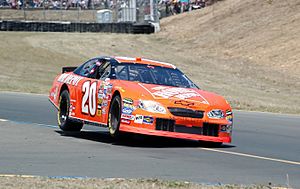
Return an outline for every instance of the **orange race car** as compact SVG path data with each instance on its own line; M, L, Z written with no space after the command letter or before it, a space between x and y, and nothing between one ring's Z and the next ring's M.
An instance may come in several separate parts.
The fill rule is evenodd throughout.
M210 92L199 89L190 79L172 64L139 58L115 57L108 57L104 56L94 58L89 60L78 67L64 67L61 74L56 77L50 90L49 99L58 110L58 123L60 128L65 131L80 131L84 123L108 127L111 135L116 137L122 132L127 132L151 135L186 139L208 141L220 144L225 142L230 144L233 121L233 116L231 108L227 101L222 97Z

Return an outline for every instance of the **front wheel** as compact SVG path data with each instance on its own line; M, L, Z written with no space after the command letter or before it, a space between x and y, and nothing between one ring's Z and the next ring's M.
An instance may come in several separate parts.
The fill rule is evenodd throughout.
M121 97L118 95L116 95L111 102L110 109L109 108L108 123L109 131L111 136L115 138L119 136L120 135L119 126L120 128L121 110Z
M69 92L66 90L65 90L61 93L59 101L59 108L57 116L58 118L58 124L61 130L66 131L79 131L82 129L83 125L83 123L81 122L77 122L70 120L69 115L70 101Z

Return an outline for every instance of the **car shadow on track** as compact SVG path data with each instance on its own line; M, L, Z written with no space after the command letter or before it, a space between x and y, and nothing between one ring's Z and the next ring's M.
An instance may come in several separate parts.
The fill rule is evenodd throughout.
M232 148L236 146L225 144L219 146L214 144L214 143L194 141L190 140L178 139L162 137L142 135L138 134L129 134L131 133L121 135L118 139L115 139L110 136L109 132L103 131L90 131L70 132L66 132L58 130L54 131L65 137L72 137L87 140L121 146L133 147L150 148L191 148L195 147L218 148Z

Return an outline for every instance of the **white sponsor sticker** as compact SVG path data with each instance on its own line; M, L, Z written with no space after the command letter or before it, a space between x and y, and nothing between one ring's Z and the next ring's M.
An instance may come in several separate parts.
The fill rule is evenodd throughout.
M122 114L121 117L123 119L131 120L135 120L135 116L134 115Z
M58 79L56 80L59 82L60 82L73 85L73 86L77 86L79 82L79 81L83 79L83 77L67 73L63 73L65 74L60 75Z
M135 118L134 123L142 124L143 122L143 120L144 116L142 115L136 115Z

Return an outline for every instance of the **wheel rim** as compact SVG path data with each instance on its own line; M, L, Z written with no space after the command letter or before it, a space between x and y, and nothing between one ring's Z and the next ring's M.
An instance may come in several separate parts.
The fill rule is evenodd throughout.
M60 108L59 117L61 124L64 124L67 119L68 115L67 114L68 111L67 102L66 98L64 98L62 97L60 104Z
M116 100L112 106L110 116L111 125L111 129L112 133L115 133L116 129L117 130L120 119L119 113L120 115L120 108L118 100L117 102Z

